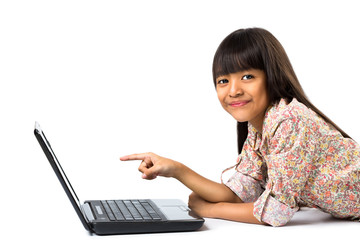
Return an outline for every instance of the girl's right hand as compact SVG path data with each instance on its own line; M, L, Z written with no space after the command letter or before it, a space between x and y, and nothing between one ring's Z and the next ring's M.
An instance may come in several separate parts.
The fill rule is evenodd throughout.
M123 161L138 160L142 160L142 161L139 167L139 171L143 173L142 178L150 180L154 179L158 176L169 177L176 177L176 173L180 171L178 171L178 168L182 167L180 163L170 159L159 156L153 153L143 153L141 154L134 154L121 157L120 160Z
M150 180L155 179L157 176L172 177L178 180L194 192L202 199L208 202L241 202L241 199L229 188L223 184L214 182L201 176L183 164L173 160L159 156L153 153L144 153L140 154L133 154L119 158L123 161L140 160L142 161L139 167L139 171L143 173L142 178ZM199 201L192 201L192 204L200 204Z

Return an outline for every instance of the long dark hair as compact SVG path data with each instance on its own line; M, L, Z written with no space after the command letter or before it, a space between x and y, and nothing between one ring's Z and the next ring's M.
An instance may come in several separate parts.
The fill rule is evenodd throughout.
M329 124L333 126L345 137L349 138L349 136L312 104L306 96L298 80L288 57L284 49L280 43L271 33L264 29L258 28L250 28L246 29L240 29L233 32L224 39L219 46L215 54L213 62L213 81L216 88L216 79L221 76L250 69L259 69L265 72L267 79L267 90L270 105L277 105L282 98L289 103L295 98L302 103L315 112ZM237 122L238 150L240 155L243 146L248 134L248 122Z

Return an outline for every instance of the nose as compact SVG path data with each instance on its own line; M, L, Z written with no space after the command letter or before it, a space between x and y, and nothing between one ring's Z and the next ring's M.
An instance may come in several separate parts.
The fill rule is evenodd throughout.
M230 86L229 97L234 98L236 98L244 94L241 84L239 81L233 80L234 81L230 81Z

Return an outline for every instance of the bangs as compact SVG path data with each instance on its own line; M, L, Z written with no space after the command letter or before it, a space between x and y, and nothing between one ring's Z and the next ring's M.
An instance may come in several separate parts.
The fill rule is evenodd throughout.
M214 57L213 64L213 78L215 86L216 84L216 79L220 76L226 75L237 72L252 69L257 69L264 70L264 63L262 53L261 44L256 43L253 38L251 40L246 32L240 31L236 31L223 40L216 52Z

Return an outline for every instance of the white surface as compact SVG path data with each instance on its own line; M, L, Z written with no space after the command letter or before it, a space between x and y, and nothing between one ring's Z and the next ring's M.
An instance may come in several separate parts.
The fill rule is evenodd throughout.
M142 180L137 170L138 163L120 163L119 157L129 153L150 151L181 161L208 178L219 180L221 171L236 161L236 137L234 120L222 110L213 87L211 72L212 58L221 40L238 28L257 26L270 30L282 43L308 96L316 105L356 140L360 140L360 128L358 123L359 83L359 26L360 18L356 1L185 1L65 1L13 1L0 1L0 92L1 114L0 154L1 212L0 224L3 239L31 239L45 237L53 239L76 239L89 238L76 216L32 133L34 121L39 121L73 185L81 199L144 197L160 198L171 197L186 200L190 192L174 179ZM304 211L297 214L287 227L275 228L207 219L204 231L191 233L115 236L108 238L186 238L193 239L228 236L254 236L258 239L276 239L295 236L302 239L315 233L324 238L337 239L359 233L360 223L335 220L313 211Z

